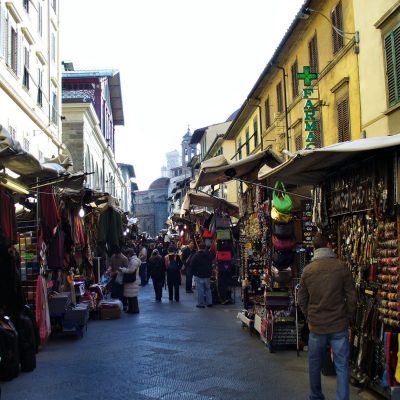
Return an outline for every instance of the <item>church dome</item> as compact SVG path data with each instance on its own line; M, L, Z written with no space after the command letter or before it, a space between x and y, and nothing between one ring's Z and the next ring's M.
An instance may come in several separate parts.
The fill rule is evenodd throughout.
M161 189L168 188L169 182L169 178L165 177L161 177L152 182L149 187L149 190L156 189Z

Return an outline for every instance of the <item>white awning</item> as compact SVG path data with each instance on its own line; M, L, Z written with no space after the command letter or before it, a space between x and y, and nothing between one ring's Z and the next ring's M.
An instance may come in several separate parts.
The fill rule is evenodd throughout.
M213 208L218 209L225 212L231 216L238 217L239 210L238 206L223 199L214 196L208 195L200 192L188 191L182 204L180 213L181 217L186 214L190 213L191 206L194 205Z
M269 178L277 180L281 180L286 184L309 185L315 185L321 182L327 176L337 169L353 161L365 159L376 154L377 151L387 148L400 146L400 134L397 135L362 139L334 144L323 148L312 150L303 150L299 151L292 157L282 164L270 170L266 170L260 169L258 177L260 181Z
M241 160L234 162L230 162L222 155L212 158L201 163L200 172L196 180L191 182L191 188L194 189L208 185L214 185L229 181L234 177L237 178L246 178L251 179L251 175L256 174L262 165L266 164L275 167L281 163L281 159L274 153L270 150L267 150L247 157Z

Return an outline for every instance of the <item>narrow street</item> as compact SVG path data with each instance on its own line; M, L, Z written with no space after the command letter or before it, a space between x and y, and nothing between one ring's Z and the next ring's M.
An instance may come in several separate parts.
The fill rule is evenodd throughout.
M235 318L240 308L240 300L234 305L200 309L195 308L195 295L181 293L181 303L169 302L164 296L162 305L154 301L152 286L148 285L141 290L139 298L141 311L139 315L124 315L118 320L90 320L84 339L66 338L52 338L38 355L36 370L30 373L23 373L13 381L1 383L3 400L86 400L155 399L172 400L176 399L199 400L219 399L223 400L308 399L307 365L307 353L301 353L298 358L295 351L280 351L271 355L256 335L250 336L249 331L241 328L241 323ZM324 388L327 399L334 399L335 379L327 376L324 380ZM357 388L351 387L351 399L372 399L376 397L364 392L358 394Z

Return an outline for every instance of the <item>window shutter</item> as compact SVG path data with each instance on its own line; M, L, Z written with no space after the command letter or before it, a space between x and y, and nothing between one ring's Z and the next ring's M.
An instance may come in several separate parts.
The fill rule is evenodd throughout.
M337 30L341 31L343 31L343 21L342 6L340 0L334 9L331 14L331 19L333 26L337 28L338 29L336 30L332 28L332 33L333 53L336 54L344 45L343 36L337 32Z
M267 98L267 100L265 102L265 108L266 124L266 128L270 127L271 125L270 108L269 98Z
M342 142L350 140L350 123L349 98L347 97L337 103L338 126L338 142Z
M399 26L385 38L384 42L385 46L386 70L387 79L388 97L389 108L390 107L396 104L400 101L400 26Z
M282 86L281 82L276 86L277 102L277 111L279 112L283 112L283 108L282 91Z
M296 151L301 150L303 146L302 136L300 133L299 135L295 137L295 147Z
M299 84L297 75L298 71L298 65L297 60L292 64L291 68L292 82L292 93L293 99L295 99L299 93Z
M313 38L311 40L308 45L309 57L309 63L311 70L311 72L316 73L318 73L319 65L318 55L317 38L316 33Z
M320 120L317 120L316 123L317 130L314 132L316 139L316 148L321 148L322 146L322 125Z

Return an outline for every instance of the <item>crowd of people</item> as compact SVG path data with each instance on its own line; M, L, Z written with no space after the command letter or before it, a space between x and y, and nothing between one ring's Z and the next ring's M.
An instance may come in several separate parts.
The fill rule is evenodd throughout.
M197 308L212 307L212 296L210 280L212 273L213 253L202 243L198 244L193 240L186 245L180 245L173 242L165 242L161 240L149 243L144 237L140 237L136 240L132 240L126 249L115 249L110 261L106 274L110 279L111 298L121 300L125 312L134 314L139 312L139 304L138 300L139 286L146 286L152 280L156 302L162 302L163 288L167 289L169 301L180 302L180 287L182 283L182 276L184 276L186 293L194 293L193 288L197 288Z

